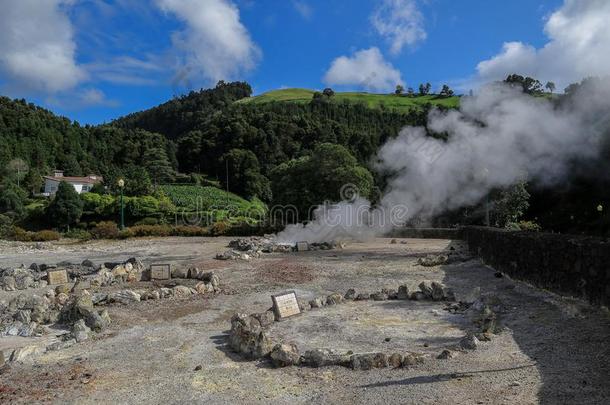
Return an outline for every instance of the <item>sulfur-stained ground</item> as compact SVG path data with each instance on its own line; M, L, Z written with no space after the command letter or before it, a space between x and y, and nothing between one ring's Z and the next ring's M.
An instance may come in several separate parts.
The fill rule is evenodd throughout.
M606 312L506 278L495 278L494 271L476 260L429 268L416 265L417 258L428 253L464 248L460 241L407 239L405 244L390 244L389 238L363 243L351 243L343 250L270 254L247 262L213 260L214 255L226 249L227 238L166 238L78 244L59 243L32 250L20 244L3 244L0 251L0 266L90 259L97 263L139 257L147 264L168 262L177 265L194 265L215 271L221 278L222 295L140 302L129 306L114 304L108 308L114 325L96 338L65 349L31 357L22 364L13 363L0 374L0 403L241 403L298 403L501 404L556 403L610 404L610 315ZM265 363L245 361L225 348L230 316L237 311L248 313L264 311L271 306L270 294L292 289L305 299L351 288L367 293L405 283L414 290L421 280L438 281L454 289L460 298L476 287L499 298L506 309L502 316L504 331L472 352L444 361L433 357L443 346L455 342L469 326L458 316L449 316L439 303L403 302L349 303L342 306L313 311L273 326L276 333L303 346L366 350L382 349L415 351L430 355L424 364L408 369L354 371L340 367L274 369ZM0 300L15 293L1 292Z

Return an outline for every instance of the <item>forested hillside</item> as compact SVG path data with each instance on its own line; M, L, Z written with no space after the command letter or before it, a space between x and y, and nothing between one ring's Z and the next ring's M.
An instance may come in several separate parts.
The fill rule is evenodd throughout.
M126 195L152 195L155 185L177 183L217 186L249 199L257 198L267 203L293 204L300 207L338 198L338 182L355 184L365 196L374 198L383 187L384 179L371 168L371 159L380 146L406 125L426 125L429 108L446 108L441 101L457 104L455 97L440 97L434 105L427 102L417 103L411 108L389 108L343 97L331 91L313 94L310 99L269 99L270 95L251 98L251 87L245 82L220 83L214 88L193 92L150 109L120 118L107 125L83 126L22 100L0 99L0 162L3 190L9 190L8 182L19 183L21 188L29 193L41 191L41 177L54 168L64 169L66 175L102 174L111 192L116 192L116 178L126 178ZM600 217L578 197L584 192L597 202L607 199L607 176L590 177L586 172L602 170L605 155L600 161L586 163L590 168L575 162L572 181L559 189L548 190L529 185L528 190L532 196L528 217L560 230L575 230L600 226ZM534 96L546 95L540 91L531 91L531 79L514 75L508 78ZM26 176L16 174L15 160L21 160L28 168ZM448 217L446 224L466 221L460 214ZM394 95L378 96L400 100L410 97ZM574 216L570 211L588 213Z

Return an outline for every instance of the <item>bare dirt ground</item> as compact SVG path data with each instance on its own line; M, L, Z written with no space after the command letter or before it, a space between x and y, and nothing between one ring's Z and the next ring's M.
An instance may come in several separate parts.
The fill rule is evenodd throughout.
M40 245L35 250L19 244L0 245L0 266L67 261L120 261L136 255L146 264L163 263L212 269L219 275L224 294L142 302L127 306L118 304L108 307L114 324L99 337L64 349L28 358L24 363L13 363L0 374L0 403L50 402L55 403L297 403L542 404L572 403L601 404L610 403L610 317L607 312L506 278L494 278L494 271L476 260L429 268L416 265L417 257L454 247L461 250L460 241L408 239L406 244L390 244L387 238L365 243L352 243L342 250L271 254L249 261L215 261L213 255L226 249L227 238L168 238L121 241ZM483 342L477 350L445 361L431 357L423 364L407 369L386 369L355 371L340 367L275 369L264 363L245 361L225 348L230 317L236 312L260 312L271 307L271 294L291 289L304 299L350 288L371 292L405 283L414 289L421 280L439 281L455 290L459 299L476 287L499 298L507 309L502 315L504 331L489 342ZM351 303L310 312L281 324L278 331L304 345L369 348L391 344L392 351L406 344L405 350L433 353L448 341L456 339L467 326L445 315L432 315L431 309L442 310L442 304L387 301L376 303ZM1 292L0 299L14 293Z

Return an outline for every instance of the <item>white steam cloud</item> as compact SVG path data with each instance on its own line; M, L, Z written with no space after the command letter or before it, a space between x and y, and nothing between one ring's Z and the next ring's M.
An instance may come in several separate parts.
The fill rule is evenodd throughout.
M603 137L608 135L610 111L610 80L603 80L589 86L583 86L571 101L558 106L545 98L529 96L500 83L484 87L477 96L463 98L460 109L446 112L432 111L428 118L428 129L434 132L447 134L447 142L426 136L426 129L419 127L408 127L403 129L398 136L381 147L378 153L378 170L392 174L388 188L377 207L369 212L367 200L358 199L338 204L333 208L321 207L315 220L304 227L300 225L290 226L277 235L277 241L291 243L303 240L312 242L336 239L359 238L380 235L414 217L430 217L452 209L477 204L492 189L512 185L524 177L548 184L554 184L564 180L572 160L594 159L598 154Z

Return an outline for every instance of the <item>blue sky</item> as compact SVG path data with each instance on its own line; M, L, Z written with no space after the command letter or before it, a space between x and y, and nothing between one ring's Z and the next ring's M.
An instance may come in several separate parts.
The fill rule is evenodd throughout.
M546 49L570 40L562 37L557 27L567 18L577 21L593 14L573 4L577 1L599 8L601 0L522 0L500 1L478 0L78 0L48 0L42 8L38 0L0 0L1 9L9 11L0 16L0 92L11 97L24 97L81 123L97 124L128 113L148 108L189 90L212 86L219 78L248 81L257 93L282 87L322 88L328 86L341 90L389 91L399 82L416 88L419 83L429 81L436 88L446 82L464 92L484 81L496 79L510 71L543 75L540 80L553 80L563 84L578 77L582 71L548 70ZM503 47L513 40L514 48ZM608 67L604 60L599 69Z

